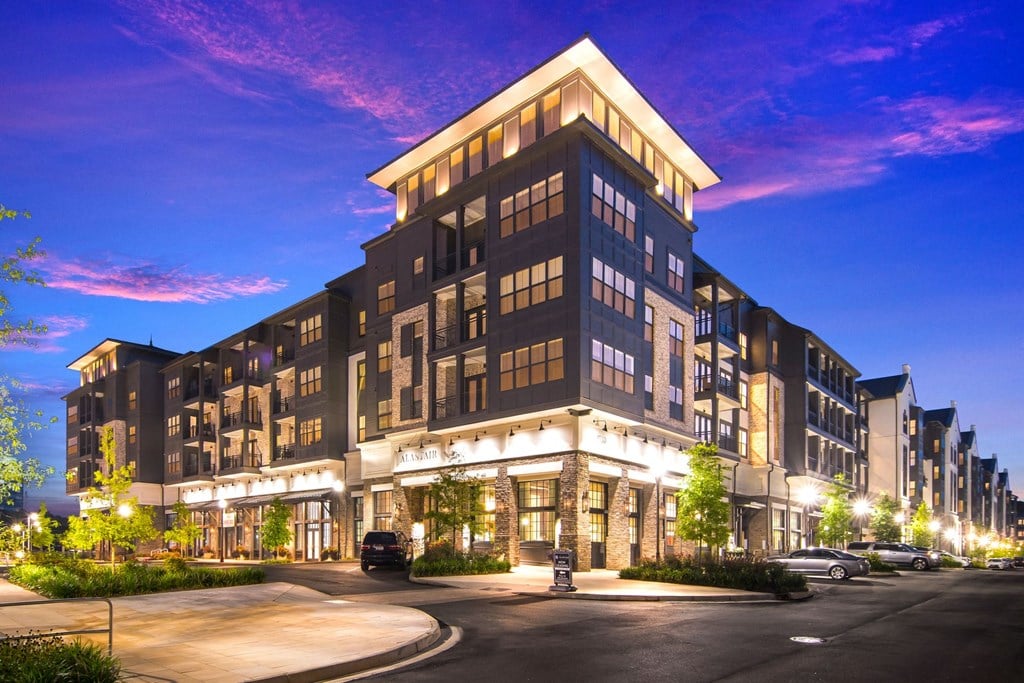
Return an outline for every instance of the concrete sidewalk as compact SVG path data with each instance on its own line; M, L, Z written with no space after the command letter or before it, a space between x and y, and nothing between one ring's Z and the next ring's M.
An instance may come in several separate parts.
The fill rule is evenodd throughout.
M316 591L284 583L267 584L114 598L114 654L121 660L126 678L137 681L175 681L181 683L231 683L245 681L287 682L318 681L342 676L401 661L431 646L441 636L437 621L419 610L398 606L361 604L332 598ZM107 609L103 602L63 603L48 604L33 594L0 579L0 603L39 599L38 605L0 608L0 633L18 634L51 630L106 627ZM106 635L92 638L106 648Z
M773 594L752 592L722 588L619 579L616 570L595 570L573 573L574 592L561 592L548 590L553 583L553 571L551 567L525 566L512 567L511 573L492 575L431 577L411 577L412 581L425 584L460 588L501 589L524 595L537 595L573 599L649 601L699 601L732 602L773 601L777 599Z
M334 598L308 588L279 582L255 585L114 598L114 650L129 680L189 683L234 683L243 681L300 682L335 678L399 662L431 647L441 636L439 625L431 616L409 607ZM547 567L521 566L507 574L411 579L416 582L475 591L507 591L520 594L595 600L619 600L743 602L776 600L774 595L734 590L617 579L616 571L598 570L573 575L576 592L549 592L554 573ZM106 628L107 608L103 602L52 603L0 578L0 603L35 601L39 604L0 608L0 634L15 635L41 631ZM88 636L106 648L107 636Z

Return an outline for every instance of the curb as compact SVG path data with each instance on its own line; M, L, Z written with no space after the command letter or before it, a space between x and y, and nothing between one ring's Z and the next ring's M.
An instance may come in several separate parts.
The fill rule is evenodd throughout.
M377 653L367 656L314 668L264 678L250 679L249 683L312 683L351 675L397 663L424 651L433 646L441 637L440 627L436 619L431 619L432 627L430 631L404 644L387 651Z

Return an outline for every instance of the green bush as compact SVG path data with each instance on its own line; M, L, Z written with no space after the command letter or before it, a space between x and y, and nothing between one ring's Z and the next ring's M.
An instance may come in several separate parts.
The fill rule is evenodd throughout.
M877 573L890 573L895 572L897 568L895 565L882 561L880 555L877 553L866 553L864 557L869 561L870 572Z
M222 569L192 567L180 560L169 560L162 566L148 566L132 561L119 566L99 565L91 562L64 558L63 562L46 565L24 564L12 568L9 577L10 581L50 598L111 597L202 588L233 586L260 583L264 580L263 570L253 567Z
M941 558L941 566L944 568L963 568L962 562L955 558L943 555Z
M464 553L456 552L449 542L438 542L430 545L424 554L413 561L412 574L416 576L444 576L488 574L505 573L511 571L511 565L507 560L501 559L489 554L476 552Z
M619 572L619 578L717 587L780 594L806 590L806 577L789 572L781 565L760 560L747 558L727 559L721 561L705 558L698 565L695 559L690 557L668 557L660 563L645 559L639 566L624 569Z
M121 668L120 662L115 658L106 654L100 646L79 640L66 641L54 636L35 636L30 638L0 640L0 683L26 683L40 681L60 681L90 683L113 683L119 679Z

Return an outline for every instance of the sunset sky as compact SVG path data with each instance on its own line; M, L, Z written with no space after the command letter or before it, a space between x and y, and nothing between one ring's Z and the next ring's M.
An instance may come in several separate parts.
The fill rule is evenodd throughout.
M203 348L320 289L325 282L362 263L361 243L390 227L394 198L366 182L366 174L587 32L724 179L695 197L695 250L760 302L819 335L869 378L894 374L910 362L919 401L926 410L958 402L962 430L976 423L982 455L997 453L1014 489L1024 492L1024 451L1021 440L1024 333L1024 6L1017 2L571 3L378 3L125 1L121 2L7 2L0 51L1 203L34 216L0 224L0 254L39 235L48 254L38 265L47 288L9 287L14 319L34 318L51 329L36 348L0 351L0 372L21 381L28 404L64 418L59 397L78 384L67 364L108 336L180 351ZM64 473L64 422L33 439L32 452ZM63 496L64 478L56 475L43 492L52 505Z

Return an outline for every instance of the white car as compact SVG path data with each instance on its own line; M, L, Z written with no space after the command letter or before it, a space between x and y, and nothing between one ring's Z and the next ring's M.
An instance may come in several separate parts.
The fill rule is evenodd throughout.
M986 568L1002 570L1008 570L1013 568L1012 560L1008 558L989 558L986 562Z
M962 556L957 556L947 552L943 551L940 554L943 559L947 558L953 561L960 563L961 566L965 568L969 567L971 564L970 558Z

